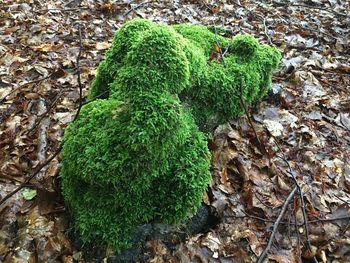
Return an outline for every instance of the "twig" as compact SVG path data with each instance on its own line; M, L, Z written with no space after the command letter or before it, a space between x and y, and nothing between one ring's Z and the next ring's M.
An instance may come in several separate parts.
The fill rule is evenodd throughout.
M78 117L80 112L83 104L82 103L82 99L83 87L81 81L80 61L81 53L83 47L82 44L82 38L81 29L80 25L78 25L79 37L79 51L76 62L77 66L77 77L79 88L79 105L74 119L72 120L75 121Z
M344 229L340 235L342 237L343 237L349 228L350 226L350 221L349 221Z
M257 14L255 14L263 20L264 32L264 33L267 38L270 45L274 45L273 44L272 40L269 34L268 33L268 28L266 24L266 19L263 15Z
M66 8L66 7L71 5L73 3L77 1L77 3L78 1L80 5L82 1L83 0L77 0L79 1L75 0L72 0L64 4L64 8Z
M90 100L86 101L87 102L82 103L83 106L88 104L96 100L97 99L98 99L104 96L104 95L109 93L111 91L109 90L105 90L105 91L97 95Z
M146 2L142 2L134 7L130 9L126 12L123 14L123 18L124 17L128 16L131 12L133 12L144 5L149 3L149 1L144 1Z
M34 12L48 12L52 11L67 12L71 11L84 10L90 10L90 7L78 7L74 8L57 8L41 9Z
M292 4L294 5L290 5L296 7L301 7L313 9L317 9L323 11L329 12L343 17L348 17L348 15L346 14L340 13L333 10L328 9L323 6L313 6L301 4Z
M3 198L0 201L0 206L7 200L14 195L28 184L43 168L47 165L59 154L62 149L62 145L60 145L60 146L54 154L36 169L34 173L30 176L14 190L8 194Z
M275 223L276 221L276 219L267 219L253 215L249 214L244 211L242 212L246 215L242 216L238 216L232 215L223 216L223 218L250 218L258 220L263 222L270 223ZM324 218L312 220L308 221L308 223L313 224L321 222L330 222L335 221L346 220L350 219L350 215L348 216L337 217L331 218ZM279 223L285 225L291 224L289 225L294 225L298 227L302 226L305 224L303 223L296 223L296 221L293 223L283 221Z
M249 114L248 110L244 102L243 98L243 94L242 85L240 85L240 102L244 110L245 114L247 117L249 124L253 130L255 136L259 144L260 151L266 156L268 157L270 163L270 159L267 153L266 147L265 146L260 140L258 136L254 126L250 117Z
M301 258L302 254L301 249L301 240L299 231L298 227L299 227L297 223L297 216L296 214L297 212L294 208L294 214L293 212L294 217L295 229L297 237L298 244L298 248L297 248L299 253L298 253L300 261L301 262L302 262Z
M282 158L280 155L279 157L287 164L289 172L288 170L288 172L292 178L298 190L298 193L300 198L303 216L304 221L304 225L306 241L306 247L308 251L311 251L311 245L309 235L309 229L308 224L309 224L308 220L308 216L306 211L306 207L302 190L297 180L292 171L292 169L288 161L287 160L285 155L275 137L271 134L270 134L274 141L276 146L278 147L279 151L282 155ZM317 263L317 261L314 257L314 261L316 261Z
M252 122L245 104L243 98L243 94L242 85L240 85L240 101L246 115L248 119L249 123L252 128L256 138L259 144L260 151L265 155L268 157L270 163L270 159L267 154L267 151L264 144L261 142L254 127ZM218 46L220 51L220 55L224 66L225 66L224 55L223 53L222 55L222 50L218 42L217 37L217 33L215 25L214 24L215 40L215 41ZM225 52L226 53L228 49L228 47Z
M47 114L51 111L63 94L63 92L61 89L59 93L51 104L49 108L42 114L40 115L39 119L32 128L27 131L27 134L30 134L33 130L37 128L37 127Z
M50 78L53 73L52 73L47 76L36 80L30 81L19 86L14 89L9 93L3 97L0 101L0 103L4 102L8 96L12 95L14 93L24 87L28 85L40 82L49 78Z
M70 5L72 3L76 1L77 0L72 0L64 4L64 7L66 7Z
M340 122L344 127L347 131L350 131L350 127L349 129L348 127L344 121L344 118L342 113L340 113Z
M346 220L350 219L350 214L349 216L345 216L333 218L326 218L320 219L310 220L309 223L325 222L328 222L342 220Z
M305 27L300 25L300 26L302 29L317 33L318 34L323 34L332 38L335 40L338 40L338 38L334 36L329 33L322 31L320 30L322 29L316 29L308 27Z
M293 198L298 189L296 185L292 191L291 191L289 195L285 201L278 217L275 223L274 222L273 230L270 237L267 245L264 250L259 257L257 261L257 263L263 263L267 255L271 248L272 243L277 232L278 227L287 209L289 204Z

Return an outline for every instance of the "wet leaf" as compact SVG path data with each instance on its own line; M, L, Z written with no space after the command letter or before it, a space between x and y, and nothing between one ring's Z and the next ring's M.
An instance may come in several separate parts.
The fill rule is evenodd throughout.
M22 195L25 200L31 200L36 197L37 194L37 190L36 189L24 188L22 191Z

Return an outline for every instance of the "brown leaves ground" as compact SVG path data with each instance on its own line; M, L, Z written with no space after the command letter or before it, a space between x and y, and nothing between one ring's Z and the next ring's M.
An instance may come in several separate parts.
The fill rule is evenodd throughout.
M149 241L150 262L254 262L266 245L270 232L285 199L293 187L293 175L303 191L309 222L311 251L305 251L305 231L300 200L296 197L290 206L279 228L269 256L270 262L300 262L316 255L319 262L348 262L350 247L349 213L350 193L350 164L349 148L350 140L349 13L350 7L347 1L323 0L301 1L254 1L250 0L232 1L62 1L29 1L11 0L0 4L0 126L0 193L2 198L29 176L59 145L65 127L71 120L80 99L76 74L76 59L79 49L78 23L82 30L83 50L80 63L82 82L85 86L84 95L95 74L96 66L109 46L114 32L123 22L135 16L172 24L184 22L226 27L228 36L242 32L253 34L263 42L276 44L284 54L280 69L275 75L270 96L256 109L251 109L254 128L267 153L263 153L252 128L245 117L219 127L211 139L213 180L206 201L215 208L222 221L213 230L191 237L172 252L159 241ZM55 159L25 189L36 189L34 197L28 201L20 191L0 207L0 262L63 262L84 261L81 252L75 250L67 236L67 218L58 185L59 159Z

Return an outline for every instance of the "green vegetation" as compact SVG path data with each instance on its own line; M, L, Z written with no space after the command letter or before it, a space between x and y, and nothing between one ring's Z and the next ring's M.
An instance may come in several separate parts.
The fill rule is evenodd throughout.
M210 154L207 147L205 134L198 130L198 124L203 131L242 113L239 99L241 90L244 101L248 103L258 101L266 93L273 69L277 66L280 56L274 48L261 45L253 38L246 35L238 36L232 40L217 36L202 26L179 25L175 26L161 26L145 20L132 20L124 25L116 34L112 46L101 63L89 94L90 100L104 92L107 99L100 99L86 105L82 109L79 118L66 129L64 139L62 175L62 187L64 197L69 206L83 240L88 242L95 241L111 245L117 250L127 247L131 235L135 226L151 220L169 223L178 223L196 211L201 202L202 196L210 181ZM214 42L227 49L224 61L208 61Z

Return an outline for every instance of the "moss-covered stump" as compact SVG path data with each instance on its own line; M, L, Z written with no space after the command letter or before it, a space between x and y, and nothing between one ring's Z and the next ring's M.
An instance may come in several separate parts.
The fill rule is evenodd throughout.
M281 55L276 49L260 44L253 37L246 35L237 36L232 40L221 37L209 31L206 27L183 25L172 26L158 25L146 20L132 20L124 25L116 34L112 46L101 63L89 94L90 100L103 94L106 99L98 99L84 106L81 111L79 118L66 129L64 138L62 176L62 187L64 197L71 210L75 223L84 242L96 242L111 246L118 251L130 245L130 241L136 226L151 221L173 224L181 222L195 212L210 181L210 155L206 143L206 138L199 128L203 131L242 114L241 96L246 103L256 102L266 94L271 78L272 71L277 65ZM214 43L227 50L224 61L209 61Z
M271 79L272 72L277 66L281 57L280 53L276 48L261 44L253 37L249 35L238 35L231 39L225 38L212 32L205 26L184 25L166 26L161 26L146 20L135 19L125 24L116 34L114 38L112 48L107 52L105 60L101 62L96 78L93 83L89 95L90 99L103 94L106 99L110 96L116 97L120 90L112 83L122 75L122 69L127 63L129 51L141 41L156 28L162 28L175 33L177 49L172 50L180 56L186 55L184 66L189 68L188 82L177 82L176 77L174 83L182 89L178 94L183 104L188 106L197 123L202 131L209 132L217 125L224 123L243 114L241 99L248 104L258 102L266 95ZM223 54L223 60L210 60L215 45L220 46ZM164 65L168 62L163 61L169 54L161 53L159 58L160 66ZM133 75L138 76L137 71ZM154 66L149 64L150 68Z

